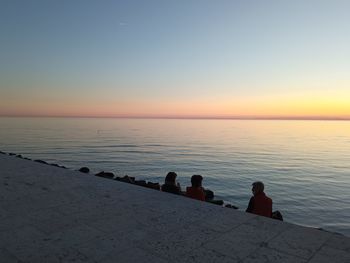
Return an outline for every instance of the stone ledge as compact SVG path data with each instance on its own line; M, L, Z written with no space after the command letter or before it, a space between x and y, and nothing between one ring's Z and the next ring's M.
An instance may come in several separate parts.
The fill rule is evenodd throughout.
M146 188L87 175L83 173L0 154L0 258L6 262L231 262L350 262L350 238L336 234L308 228L257 216L234 210Z

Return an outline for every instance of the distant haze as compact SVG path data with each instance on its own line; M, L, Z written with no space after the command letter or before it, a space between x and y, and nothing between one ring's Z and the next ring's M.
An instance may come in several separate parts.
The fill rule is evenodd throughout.
M350 1L312 0L280 1L190 1L88 1L56 1L38 0L30 1L2 0L0 7L0 116L140 117L169 118L249 118L296 119L350 119Z

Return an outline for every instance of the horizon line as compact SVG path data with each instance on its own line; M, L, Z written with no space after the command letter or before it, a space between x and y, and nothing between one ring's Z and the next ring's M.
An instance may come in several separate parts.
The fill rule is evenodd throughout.
M176 115L122 115L90 115L86 116L80 115L22 115L0 114L0 117L9 118L99 118L131 119L185 119L212 120L311 120L339 121L350 121L350 116L319 116L315 115L299 116L275 116L271 115L261 116L257 116L253 115L249 116L204 116L190 115L186 116Z

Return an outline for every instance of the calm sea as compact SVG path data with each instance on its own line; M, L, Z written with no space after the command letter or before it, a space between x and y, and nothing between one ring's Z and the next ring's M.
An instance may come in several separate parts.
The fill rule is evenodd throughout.
M82 166L87 166L94 172L111 171L119 175L128 175L143 179L162 182L168 170L177 172L180 184L184 187L189 185L191 174L201 174L204 178L204 186L214 191L217 197L238 206L241 210L245 210L251 195L251 183L259 179L265 183L266 193L274 200L274 210L280 210L286 221L308 226L323 228L350 236L350 122L342 121L277 121L255 120L187 120L131 119L26 118L0 118L0 150L18 153L28 157L61 164L73 169L78 169Z

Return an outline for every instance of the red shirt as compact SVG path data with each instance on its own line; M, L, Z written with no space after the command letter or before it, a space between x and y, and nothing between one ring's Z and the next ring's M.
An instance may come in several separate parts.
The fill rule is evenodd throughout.
M202 187L187 187L186 190L186 196L191 198L203 201L205 201L205 195Z
M250 213L256 214L261 216L270 217L272 216L272 199L266 196L264 192L263 192L256 195L251 198L247 212L252 212Z

